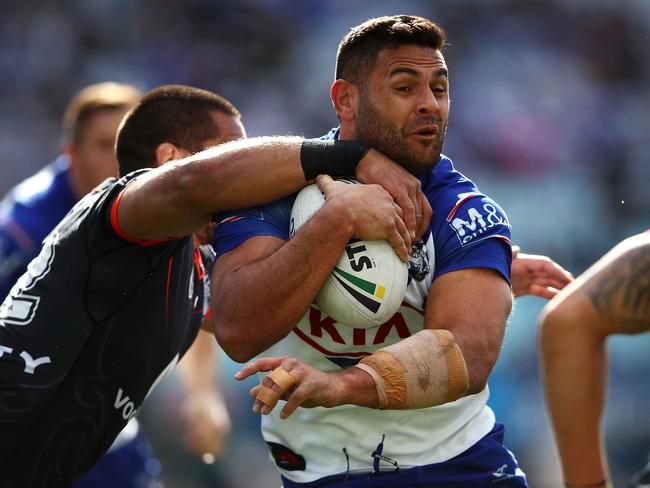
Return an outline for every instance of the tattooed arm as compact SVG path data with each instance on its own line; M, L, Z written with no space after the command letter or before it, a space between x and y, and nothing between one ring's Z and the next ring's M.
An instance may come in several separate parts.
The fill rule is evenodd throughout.
M650 231L623 241L553 299L542 312L540 342L545 392L567 487L609 487L608 470L600 426L606 390L606 367L605 338L614 333L634 334L650 330Z

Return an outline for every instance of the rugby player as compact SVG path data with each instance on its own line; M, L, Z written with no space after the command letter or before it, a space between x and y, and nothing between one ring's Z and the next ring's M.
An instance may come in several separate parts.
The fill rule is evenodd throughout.
M152 388L168 374L194 340L208 312L208 265L192 234L207 226L214 211L269 202L298 190L319 173L329 172L337 176L355 176L362 181L383 183L386 190L377 185L360 185L356 193L372 197L377 205L362 216L381 238L390 239L396 249L404 251L410 232L414 232L424 199L418 181L397 165L359 142L333 143L314 141L306 145L300 138L269 138L218 144L246 137L238 111L231 103L212 93L191 87L164 86L147 93L121 122L115 147L122 179L108 179L77 203L46 238L41 251L12 288L0 310L0 487L68 487L79 475L93 466L136 412Z
M335 322L311 303L359 226L355 213L364 203L342 206L337 196L349 186L323 176L320 186L331 194L324 205L289 241L289 221L293 197L269 205L220 214L213 244L218 256L213 273L213 305L220 311L215 317L216 337L227 354L240 363L263 354L239 372L238 380L259 372L274 371L252 390L255 411L262 412L262 432L281 474L284 487L373 487L526 486L526 478L512 454L503 446L504 428L487 405L487 379L497 359L512 302L510 224L500 205L484 194L441 153L449 110L449 71L441 51L446 39L442 28L424 18L404 15L372 19L352 29L340 43L331 96L340 124L323 138L327 140L359 140L382 152L419 178L433 212L430 223L420 230L411 250L408 287L402 308L388 323L374 329L357 329ZM572 278L563 270L547 261L531 258L549 275L532 285L535 266L517 266L516 292L551 296ZM287 401L274 409L278 399Z
M605 342L608 337L615 334L637 334L650 331L650 231L626 239L616 246L546 305L541 316L540 347L546 396L559 453L566 487L584 488L611 487L601 427L601 421L605 403L606 381L606 361ZM630 485L639 488L650 484L650 465L638 474Z
M114 153L115 136L120 122L125 114L141 98L142 92L133 86L110 82L86 86L74 96L64 112L62 128L62 154L44 168L9 191L0 204L0 300L5 298L16 281L25 271L30 261L38 255L44 238L79 200L105 179L117 175L117 163ZM140 429L137 419L133 418L126 428L122 431L100 463L75 484L76 488L110 486L135 486L135 480L159 481L160 464L153 458L148 441Z
M106 178L117 175L118 168L114 150L116 133L120 122L126 113L143 94L134 86L111 82L105 82L85 87L74 96L64 112L62 128L62 154L46 167L11 190L0 204L0 296L3 300L13 285L40 250L43 239L78 201ZM181 380L188 393L182 410L186 426L188 447L197 457L216 456L221 452L229 429L229 418L222 398L215 385L217 359L213 338L206 332L199 335L179 366ZM153 457L149 443L134 417L118 436L107 453L98 464L75 483L75 488L136 487L144 483L151 485L160 484L160 463Z
M142 94L138 89L130 85L107 82L89 86L79 91L72 99L65 110L62 123L62 154L40 171L10 190L0 204L0 299L4 299L17 279L23 274L28 264L39 252L44 238L77 202L103 180L117 174L117 164L114 153L115 135L120 122L128 110L138 101Z

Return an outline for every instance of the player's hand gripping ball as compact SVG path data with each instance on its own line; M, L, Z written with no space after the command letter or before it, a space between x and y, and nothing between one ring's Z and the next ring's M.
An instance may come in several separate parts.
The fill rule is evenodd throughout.
M396 313L403 301L408 279L408 269L406 263L401 261L389 243L384 240L374 241L350 240L334 269L316 296L315 303L325 313L340 323L357 328L369 328L381 325ZM290 237L325 203L325 198L316 184L305 187L298 195L293 206L290 223ZM356 180L338 180L351 184L358 184Z

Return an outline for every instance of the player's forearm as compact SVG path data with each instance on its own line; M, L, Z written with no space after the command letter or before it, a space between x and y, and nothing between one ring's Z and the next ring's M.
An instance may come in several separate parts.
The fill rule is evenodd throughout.
M449 330L454 336L463 354L467 366L469 386L467 394L476 394L483 390L498 358L501 348L507 319L512 307L512 295L506 281L494 271L488 269L470 268L447 273L434 280L428 296L425 314L425 327L432 330L441 329Z
M271 202L295 192L304 186L306 182L300 159L302 138L275 137L244 140L222 145L199 153L189 158L187 174L181 177L188 180L179 184L192 191L182 192L182 201L191 211L200 212L208 216L215 212L228 209L245 208Z
M229 142L196 154L178 162L169 163L142 177L126 190L119 208L118 219L123 231L131 237L143 239L156 239L190 234L208 222L212 214L223 210L251 207L271 202L294 193L321 173L337 177L354 175L358 164L367 152L367 146L355 141L308 141L294 137L269 137ZM376 164L387 164L375 158Z
M292 330L313 301L317 293L337 262L342 252L352 235L352 228L347 226L336 206L328 202L294 237L266 258L242 267L224 276L217 282L213 281L213 298L215 333L218 341L228 355L238 361L243 362L267 349L285 336Z
M306 182L300 159L301 138L277 138L253 139L228 143L203 151L181 161L168 163L157 169L142 176L126 189L119 208L119 221L123 230L132 237L148 239L157 239L191 234L210 220L212 214L221 210L249 207L273 201L299 190Z
M178 366L179 376L188 394L193 395L212 394L216 389L217 357L217 344L213 334L203 330L200 330L193 344L183 357Z
M590 333L590 324L568 319L562 310L556 310L555 313L547 313L542 321L541 336L541 347L544 382L549 409L559 451L566 483L578 485L599 482L607 477L607 468L603 447L600 425L605 393L605 354L604 337Z

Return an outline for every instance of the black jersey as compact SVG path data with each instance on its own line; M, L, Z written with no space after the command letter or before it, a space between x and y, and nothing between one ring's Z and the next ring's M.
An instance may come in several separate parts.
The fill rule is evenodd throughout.
M79 202L45 240L41 253L31 263L0 308L0 487L49 487L69 486L77 476L94 465L134 414L153 387L169 372L192 343L207 312L208 284L203 261L190 236L153 242L131 240L120 230L116 217L121 191L141 170L118 181L110 179Z

